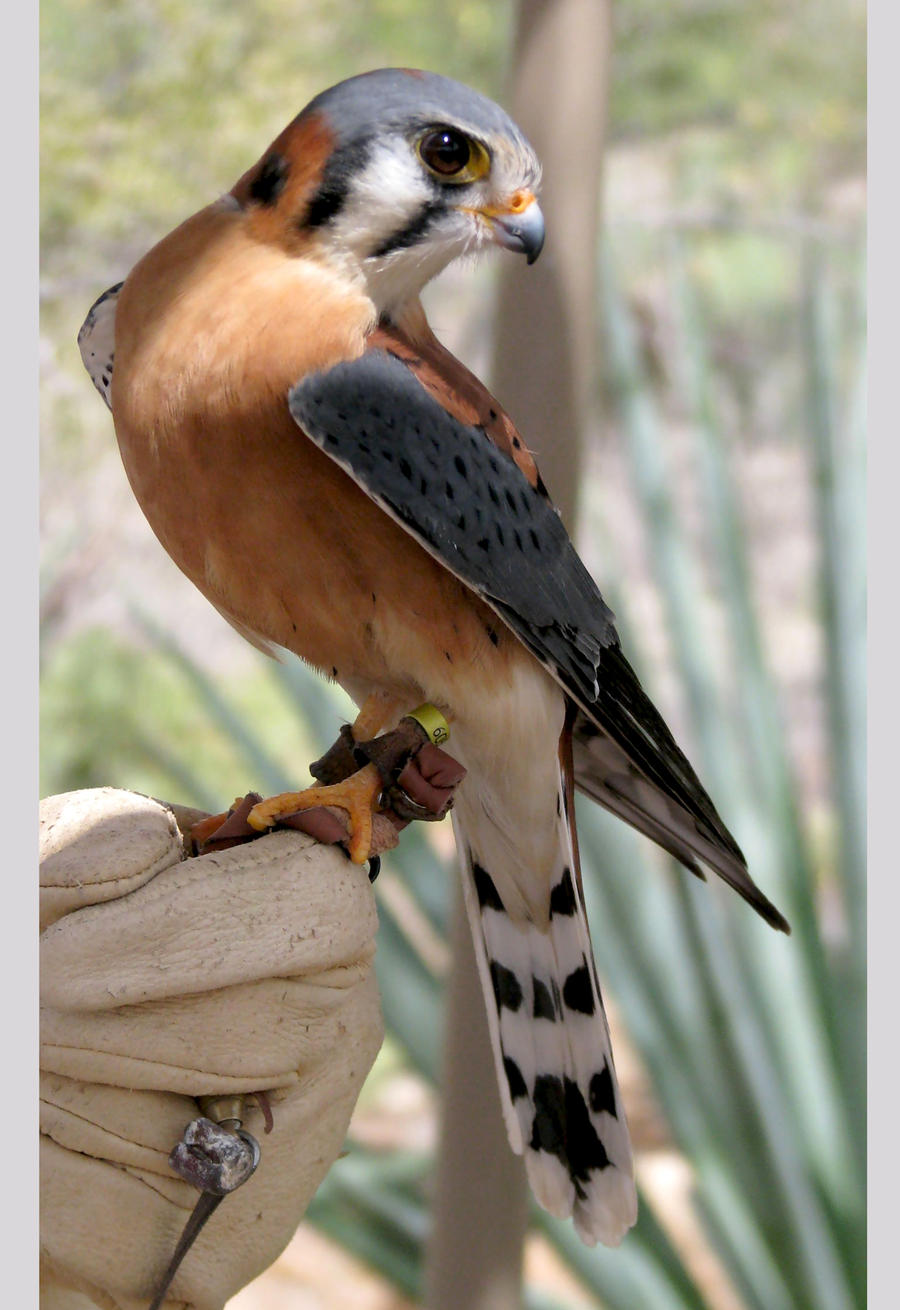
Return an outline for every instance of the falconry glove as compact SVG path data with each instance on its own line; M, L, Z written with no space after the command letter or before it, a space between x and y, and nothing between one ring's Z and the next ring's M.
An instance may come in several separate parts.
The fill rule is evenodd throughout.
M169 1166L170 1151L198 1112L197 1097L246 1095L246 1126L264 1145L257 1172L216 1210L188 1253L163 1304L207 1310L219 1307L274 1260L289 1241L316 1189L342 1146L358 1094L382 1041L383 1026L373 966L376 911L367 872L303 833L278 831L255 841L197 858L185 858L182 832L197 816L133 793L107 788L52 796L41 806L41 1277L43 1310L145 1310L199 1194ZM263 1135L271 1107L272 1132Z

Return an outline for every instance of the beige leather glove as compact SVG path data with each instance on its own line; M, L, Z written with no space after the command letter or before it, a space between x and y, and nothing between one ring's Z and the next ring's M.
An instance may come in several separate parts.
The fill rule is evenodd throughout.
M263 1147L258 1171L216 1209L177 1274L164 1305L214 1310L267 1267L286 1245L342 1144L356 1099L381 1043L383 1027L373 965L376 910L366 869L352 865L341 850L316 844L303 833L280 831L221 853L186 860L173 809L131 792L99 788L51 797L41 806L41 1225L43 1310L144 1310L199 1194L169 1168L168 1156L188 1122L199 1115L195 1097L228 1092L267 1092L274 1118L274 1131L265 1136L263 1115L251 1099L244 1125Z

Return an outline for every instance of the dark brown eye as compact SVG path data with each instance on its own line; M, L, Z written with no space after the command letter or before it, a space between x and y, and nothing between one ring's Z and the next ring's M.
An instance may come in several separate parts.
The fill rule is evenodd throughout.
M416 144L419 156L425 166L434 177L449 184L460 185L474 182L486 176L491 168L491 157L486 147L479 142L450 127L436 126L426 130Z
M442 176L452 177L464 170L469 162L471 154L471 146L469 140L459 132L448 128L439 128L430 131L422 138L419 147L419 153L424 163L434 172Z

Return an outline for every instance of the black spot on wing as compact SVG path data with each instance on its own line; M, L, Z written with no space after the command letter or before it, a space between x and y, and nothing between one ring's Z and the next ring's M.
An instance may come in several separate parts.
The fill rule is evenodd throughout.
M614 1083L609 1064L605 1061L603 1070L596 1073L592 1076L589 1086L589 1096L590 1108L593 1113L605 1112L617 1118Z
M569 916L575 915L577 906L571 871L567 866L560 881L552 890L550 901L550 915Z
M583 958L583 964L568 975L563 986L563 999L566 1006L571 1010L590 1015L594 1013L595 1007L594 995L591 983L591 976L587 961Z
M495 885L487 871L476 861L472 860L472 872L480 907L503 911L504 907Z
M517 1063L506 1055L503 1062L511 1099L514 1101L527 1096L527 1087Z
M551 992L543 981L534 976L533 981L533 1017L536 1019L540 1018L555 1021L556 1013Z
M555 510L530 484L509 455L497 448L481 427L456 420L422 385L401 359L375 348L359 358L305 379L290 392L290 410L300 427L452 571L487 600L537 656L552 667L559 666L567 680L593 696L596 662L601 644L615 638L610 613L576 553Z
M691 767L622 654L609 611L567 537L561 521L540 487L533 489L511 458L493 444L482 428L457 421L423 386L400 358L377 349L300 382L290 393L290 411L304 432L338 462L426 548L485 600L618 747L643 777L698 824L698 832L727 856L719 872L774 926L787 931L785 920L749 879L742 856ZM408 477L397 466L402 458ZM658 838L658 823L649 833Z
M515 1012L520 1008L523 1000L523 994L521 986L514 973L496 960L491 960L490 965L490 975L498 1009L505 1007Z

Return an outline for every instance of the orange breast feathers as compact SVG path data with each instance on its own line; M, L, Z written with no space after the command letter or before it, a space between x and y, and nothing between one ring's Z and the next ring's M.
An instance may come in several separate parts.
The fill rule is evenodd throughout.
M519 647L490 609L381 510L351 478L308 440L289 416L287 393L305 375L358 356L371 344L403 352L425 386L468 421L485 421L500 445L511 425L482 386L428 335L415 343L395 329L374 331L372 303L348 281L313 257L292 256L246 232L242 212L217 202L184 223L137 264L119 295L112 411L125 468L141 508L166 550L197 587L232 621L258 638L288 647L331 676L361 678L405 697L418 695L423 675L434 658L473 668ZM438 650L435 625L450 633Z

